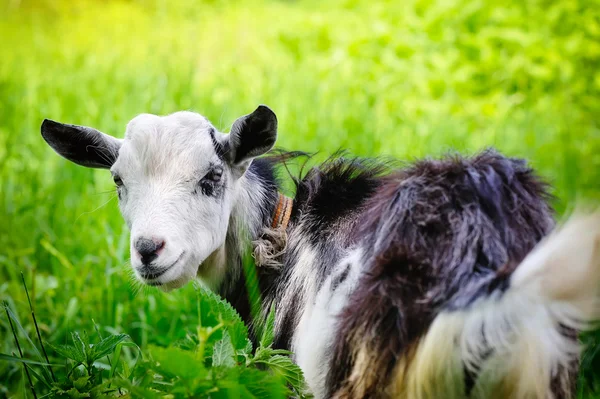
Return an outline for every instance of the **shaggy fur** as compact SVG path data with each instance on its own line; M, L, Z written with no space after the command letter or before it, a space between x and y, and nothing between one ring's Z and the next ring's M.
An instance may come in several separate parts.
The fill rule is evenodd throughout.
M545 187L521 161L507 159L492 151L487 151L471 159L453 157L438 161L422 161L411 167L386 177L380 189L369 201L359 223L356 238L369 243L364 259L366 270L356 291L352 293L347 308L341 313L332 363L341 366L331 369L327 384L330 393L338 391L339 396L362 397L374 395L389 379L400 353L413 354L417 343L441 311L465 308L478 299L507 289L509 277L516 266L553 226L551 212L545 200L548 196ZM361 349L378 355L361 366L360 376L352 366ZM360 314L354 309L365 309Z
M579 348L576 334L600 317L600 212L576 214L556 228L547 187L523 161L488 150L472 157L450 156L436 160L423 160L402 168L377 160L350 158L337 154L297 178L294 207L286 231L272 231L271 224L281 185L276 174L300 153L283 153L260 159L275 143L277 123L274 113L263 106L236 121L229 135L221 134L202 116L185 112L162 117L143 114L129 124L125 140L115 139L94 129L46 121L42 126L43 137L60 155L83 166L110 168L118 179L121 209L132 231L132 265L141 281L167 289L179 287L194 277L230 301L250 327L253 323L242 261L247 253L255 254L263 312L276 305L275 348L291 349L316 398L569 398L573 396ZM159 252L149 254L143 268L153 272L145 278L133 244L136 239L158 237L167 242Z

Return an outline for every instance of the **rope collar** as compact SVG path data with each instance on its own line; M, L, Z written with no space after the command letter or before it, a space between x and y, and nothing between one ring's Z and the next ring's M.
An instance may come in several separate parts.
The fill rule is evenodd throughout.
M293 206L293 199L290 198L280 193L279 192L279 197L277 206L276 206L272 224L271 227L274 229L279 229L286 230L291 214Z
M281 258L285 252L287 247L287 234L286 230L291 214L293 206L293 200L279 192L278 197L278 201L274 211L273 218L271 226L265 227L262 234L259 239L253 241L253 256L257 266L269 267L277 269L282 267Z

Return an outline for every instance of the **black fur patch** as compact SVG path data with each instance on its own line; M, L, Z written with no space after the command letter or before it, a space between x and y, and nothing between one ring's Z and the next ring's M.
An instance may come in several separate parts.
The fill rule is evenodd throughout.
M357 158L346 158L340 157L336 154L320 165L309 170L304 178L296 182L296 204L292 218L303 212L314 227L313 232L316 240L337 221L348 214L359 212L365 200L369 198L382 183L380 178L388 169L384 163L373 160Z
M246 177L257 186L262 186L267 194L260 205L261 227L270 225L274 210L278 200L278 184L273 161L268 159L255 158L246 172ZM245 276L241 273L235 277L236 281L231 281L223 286L219 294L232 304L244 322L248 325L251 339L256 348L257 339L247 288L245 282ZM273 299L276 285L275 281L278 276L276 271L266 268L256 268L260 292L263 303L270 303ZM241 257L236 252L234 259L228 259L231 270L243 271ZM227 234L227 246L238 249L238 243L233 242L233 235Z
M336 258L340 251L349 247L355 240L350 233L355 228L358 216L362 211L366 201L373 195L383 182L382 177L389 169L389 165L378 160L340 157L340 154L335 154L320 165L309 170L304 178L296 181L296 195L294 207L291 216L292 221L302 222L302 233L309 237L312 244L320 249L323 254L332 253L324 258L323 267L319 269L318 281L320 286L335 264L334 262L328 262L329 258Z
M353 397L353 387L346 380L352 368L352 349L359 343L369 345L374 354L373 366L378 377L367 389L368 396L385 386L399 354L408 354L418 338L424 334L434 317L442 310L465 309L478 298L487 296L493 291L505 291L509 284L509 278L515 267L554 225L547 188L522 161L506 158L493 151L487 151L472 158L450 157L440 161L427 160L388 176L377 192L367 203L355 234L369 250L364 261L368 271L359 283L340 319L327 386L330 394L341 391L343 397Z
M275 143L277 134L277 119L274 113L267 106L259 106L255 111L236 120L233 125L230 133L229 150L234 154L232 161L235 165L245 160L265 153L272 148Z
M383 161L355 158L342 158L338 152L320 165L310 169L302 179L296 179L296 195L287 234L297 234L307 237L319 254L317 262L312 268L317 278L317 286L321 287L327 277L332 271L341 254L353 243L350 232L355 227L357 218L366 200L373 195L382 182L381 177L389 167ZM298 308L280 310L284 315L284 327L276 335L275 344L276 348L289 348L294 330L298 321L298 313L300 309L302 296L300 291L305 287L292 287L299 291L289 294L297 298ZM287 289L286 281L290 279L293 271L292 267L296 264L299 256L298 248L290 247L285 255L283 270L278 280L278 289Z
M209 132L214 149L216 153L220 160L225 161L225 154L226 154L228 150L227 146L223 144L218 141L217 140L215 136L215 129L211 128Z
M260 209L263 225L264 226L270 226L273 216L274 210L278 200L279 181L275 169L276 163L267 158L255 158L252 162L246 174L247 178L254 184L263 186L268 195Z
M113 165L117 158L120 146L118 140L99 131L89 127L65 124L45 119L41 126L41 133L45 141L61 156L77 164L88 167L97 168L109 168Z
M350 264L347 264L342 272L334 276L331 282L331 291L335 291L339 286L341 284L345 281L349 274L351 266Z

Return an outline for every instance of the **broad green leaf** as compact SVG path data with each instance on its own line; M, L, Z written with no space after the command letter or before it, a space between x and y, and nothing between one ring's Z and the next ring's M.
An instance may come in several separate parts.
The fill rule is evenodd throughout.
M239 384L243 386L252 397L269 399L272 398L287 398L291 393L280 376L268 372L250 368L246 368L241 370L239 378Z
M291 392L287 389L283 378L268 371L251 368L236 368L216 368L212 369L213 374L212 379L215 385L216 391L210 393L210 397L216 399L220 398L229 399L245 398L250 399L257 399L284 398L288 397ZM196 390L195 393L200 394L206 392L201 390Z
M195 391L196 395L205 394L207 390L211 389L210 398L213 399L222 399L245 398L252 399L252 396L244 395L244 390L239 381L240 368L213 368L211 371L211 383L209 386L203 385L199 385L197 390Z
M251 354L253 349L252 341L250 339L246 339L246 345L243 350L241 350L242 352L247 354Z
M152 357L155 361L155 367L158 372L169 378L178 378L184 381L196 378L205 374L205 371L202 362L197 360L194 356L192 352L186 351L176 347L163 348L161 347L150 347L149 351Z
M216 294L208 290L202 288L198 290L198 295L201 323L203 327L217 326L221 321L226 324L234 349L242 349L246 348L247 342L248 332L247 328L237 312L231 305ZM221 338L222 334L215 334L213 338L214 342Z
M123 341L129 338L129 336L125 334L120 334L116 335L111 335L104 338L99 343L92 346L90 355L92 361L95 361L114 352L116 346Z
M236 349L236 352L235 350L237 356L241 356L243 359L244 363L248 364L251 360L253 356L252 350L253 348L252 343L248 338L244 349ZM243 360L238 359L238 362L241 362Z
M72 345L73 351L77 353L75 360L84 359L80 362L85 363L88 359L88 353L89 349L79 333L77 332L72 332L71 334L73 342L73 347Z
M78 391L82 391L85 388L89 381L90 377L91 376L83 376L73 381L73 385Z
M126 379L118 379L112 382L119 387L127 389L131 398L148 399L161 399L162 395L153 390L149 389L149 388L133 384L132 382Z
M122 395L116 394L118 391L118 387L116 387L114 381L106 381L98 385L93 386L89 391L93 399L110 399L116 396L120 397Z
M256 352L254 356L253 361L267 360L268 359L273 356L278 355L284 355L288 356L292 354L292 352L287 350L279 349L273 349L270 347L265 348L261 347L259 347Z
M236 365L236 362L234 358L234 349L229 335L226 331L220 341L216 342L213 348L212 363L213 367L220 366L232 367Z
M85 363L85 356L81 352L71 345L55 345L48 343L49 346L57 353L65 358L73 360L78 363Z
M260 340L260 346L264 347L268 347L272 345L274 340L275 320L275 304L272 302L269 313L265 322L264 323Z
M304 388L304 380L302 371L299 366L294 363L289 356L276 355L272 357L264 360L257 361L257 363L265 363L271 370L280 375L298 391L302 391Z

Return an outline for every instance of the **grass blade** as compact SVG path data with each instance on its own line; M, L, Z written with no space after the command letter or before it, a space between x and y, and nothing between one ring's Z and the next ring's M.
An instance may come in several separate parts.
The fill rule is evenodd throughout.
M24 357L21 348L11 317L9 313L9 308L7 303L5 302L4 306L5 306L6 313L8 318L12 333L21 358L23 358ZM37 394L36 394L29 370L29 369L25 363L23 363L23 366L25 370L28 380L30 384L30 388L35 399L37 399Z
M32 341L27 332L21 324L16 314L9 308L7 304L5 304L5 309L9 316L9 320L12 320L18 328L19 330L25 337L31 346L35 354L40 361L45 361L41 353L38 349L34 342Z
M109 379L112 379L116 370L118 364L120 359L121 351L122 347L122 343L119 343L116 347L113 354L113 359L114 363L111 364L110 361L109 357L107 355L107 359L109 359L109 364L111 367L109 373Z
M48 389L52 389L52 387L51 382L47 381L44 377L35 371L35 369L31 368L29 368L29 371L33 374L36 379L45 385ZM20 359L23 360L25 359ZM28 363L30 362L25 362Z
M0 360L10 361L14 361L22 363L30 364L35 365L49 366L50 364L48 363L40 362L33 360L26 359L17 357L2 353L0 353ZM63 367L62 365L56 364L52 364L55 366L59 367Z
M50 366L50 362L43 343L34 311L28 290L25 280L23 272L21 272L22 283L26 293L32 317L36 331L38 339L48 366L47 366L52 378L55 382L57 381L52 369Z

